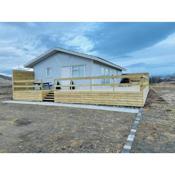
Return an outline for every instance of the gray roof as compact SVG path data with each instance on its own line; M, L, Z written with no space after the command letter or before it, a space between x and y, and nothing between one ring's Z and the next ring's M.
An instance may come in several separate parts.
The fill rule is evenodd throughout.
M48 58L53 55L59 52L65 53L78 56L81 57L93 60L109 66L119 70L126 70L126 69L111 62L106 60L99 57L90 55L77 52L73 51L66 50L66 49L59 48L56 48L52 49L46 52L38 57L37 57L26 64L24 66L27 68L33 68L33 66Z

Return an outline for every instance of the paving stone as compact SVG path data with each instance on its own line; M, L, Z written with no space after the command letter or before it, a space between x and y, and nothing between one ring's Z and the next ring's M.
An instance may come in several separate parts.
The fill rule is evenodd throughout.
M136 133L136 129L131 129L131 132Z
M131 147L130 145L126 145L125 144L124 149L129 149L130 151Z
M129 153L130 151L130 149L123 149L122 153Z
M137 116L135 120L138 121L142 120L138 117Z
M136 117L132 124L131 131L130 129L130 134L128 136L127 141L123 148L123 151L121 152L125 153L129 153L132 147L133 141L134 143L135 135L137 130L138 124L139 126L140 121L142 118L142 114L140 111L136 116Z
M138 125L139 123L139 121L135 120L137 121L133 121L135 122L133 123Z
M134 142L130 141L126 141L128 142L124 145L132 146L132 143Z
M133 141L135 137L135 135L129 135L127 139L127 141Z

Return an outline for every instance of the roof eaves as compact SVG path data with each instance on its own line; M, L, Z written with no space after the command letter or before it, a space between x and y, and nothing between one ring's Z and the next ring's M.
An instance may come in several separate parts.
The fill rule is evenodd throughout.
M34 59L33 59L24 65L24 67L28 68L32 68L33 66L34 65L46 58L55 53L56 53L56 49L52 49L42 54Z
M36 64L40 62L46 58L47 58L51 55L56 54L54 53L60 52L76 55L81 57L88 58L92 60L94 60L100 62L104 64L106 64L120 70L126 70L126 69L115 64L111 62L99 57L93 56L86 54L73 51L66 50L61 48L56 48L52 49L42 54L38 57L37 57L26 64L23 66L27 68L31 68Z

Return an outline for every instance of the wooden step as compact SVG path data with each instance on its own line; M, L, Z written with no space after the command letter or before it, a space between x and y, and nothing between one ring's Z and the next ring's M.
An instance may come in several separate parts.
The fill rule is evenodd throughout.
M43 100L54 100L54 98L50 99L52 98L46 98Z
M45 102L54 102L54 92L52 91L48 93L43 100Z
M48 95L45 97L55 97L52 95Z
M42 101L50 101L54 102L54 99L45 99Z

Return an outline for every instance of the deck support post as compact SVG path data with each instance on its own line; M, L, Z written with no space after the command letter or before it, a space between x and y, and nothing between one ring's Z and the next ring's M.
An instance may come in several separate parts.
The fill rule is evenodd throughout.
M92 92L92 79L90 77L90 89Z
M112 75L112 80L113 92L115 91L115 84L114 77Z

